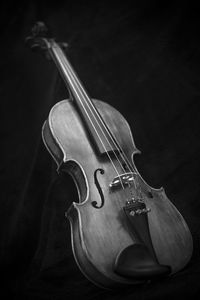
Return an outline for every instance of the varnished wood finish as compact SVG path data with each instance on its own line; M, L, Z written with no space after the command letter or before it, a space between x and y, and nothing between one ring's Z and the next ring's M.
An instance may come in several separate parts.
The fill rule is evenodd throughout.
M116 175L110 162L107 158L96 155L93 145L88 138L88 134L77 111L74 106L72 100L65 100L56 104L52 109L48 119L45 123L43 129L43 138L46 145L60 169L64 169L72 175L79 191L79 201L73 202L67 213L71 225L72 245L75 258L80 268L87 277L98 285L105 287L109 287L137 283L139 282L118 275L113 272L113 265L117 255L121 250L130 245L135 243L134 235L130 234L124 215L123 208L125 204L126 200L130 198L130 193L129 189L115 191L111 192L108 186ZM169 265L174 273L181 269L186 265L190 258L192 253L192 238L186 223L181 215L172 203L168 199L163 189L155 189L149 186L142 178L137 170L133 160L133 155L138 152L133 140L130 129L126 121L119 112L107 104L103 102L95 100L95 105L113 134L117 139L121 147L138 175L138 181L142 191L142 195L147 208L151 209L148 218L151 237L155 252L160 264ZM102 190L105 202L103 206L99 209L95 208L91 203L95 200L99 206L102 200L94 182L94 173L98 168L104 170L104 174L97 173L98 182ZM121 167L117 165L118 172L122 173ZM152 194L153 198L148 197L149 190ZM136 191L132 189L133 195Z

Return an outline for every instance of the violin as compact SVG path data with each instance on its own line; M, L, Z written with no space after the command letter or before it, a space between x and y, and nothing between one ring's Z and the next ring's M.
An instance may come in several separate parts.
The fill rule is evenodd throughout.
M193 249L192 235L182 215L167 197L163 188L156 189L147 184L138 171L134 162L134 155L140 152L135 145L130 127L121 113L107 103L93 99L89 96L69 61L61 44L46 36L46 26L39 21L33 28L31 37L26 38L31 47L43 49L48 56L55 64L62 77L70 95L69 99L58 102L52 108L47 119L44 123L42 130L42 135L45 146L57 164L58 171L68 172L72 176L78 191L78 199L71 204L66 214L70 223L72 251L76 262L82 272L90 281L103 288L114 288L145 283L143 282L171 275L182 269L190 260Z

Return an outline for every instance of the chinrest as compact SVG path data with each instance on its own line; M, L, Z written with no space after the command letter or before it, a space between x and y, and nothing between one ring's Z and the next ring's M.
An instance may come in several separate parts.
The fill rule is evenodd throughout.
M168 266L159 264L153 257L146 246L142 244L135 244L127 247L121 251L119 253L116 258L114 266L114 271L119 275L127 277L131 277L137 279L149 279L162 276L166 276L171 272L171 268Z

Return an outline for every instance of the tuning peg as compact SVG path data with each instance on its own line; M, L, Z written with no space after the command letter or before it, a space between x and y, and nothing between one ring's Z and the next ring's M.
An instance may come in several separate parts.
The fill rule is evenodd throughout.
M25 38L25 44L29 45L27 46L31 45L32 41L33 41L33 37L29 36Z
M65 50L70 46L65 42L61 42L59 43L58 43L60 47L64 50Z
M37 22L36 22L34 26L33 26L31 31L32 31L33 36L47 36L48 31L47 27L44 23L44 22L39 21Z

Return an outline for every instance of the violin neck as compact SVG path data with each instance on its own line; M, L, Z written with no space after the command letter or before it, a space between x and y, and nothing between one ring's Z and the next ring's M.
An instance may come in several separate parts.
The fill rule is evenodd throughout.
M73 98L73 100L79 104L80 100L80 99L85 102L89 102L86 104L91 105L91 101L83 86L66 56L61 47L53 40L52 40L50 44L49 51L51 57L55 63L63 79Z
M66 85L72 96L73 100L76 104L77 108L84 123L89 131L92 141L98 150L99 154L103 154L109 152L118 151L117 143L99 114L91 99L88 95L86 91L66 56L60 46L53 40L52 40L48 49L51 57L55 63Z

